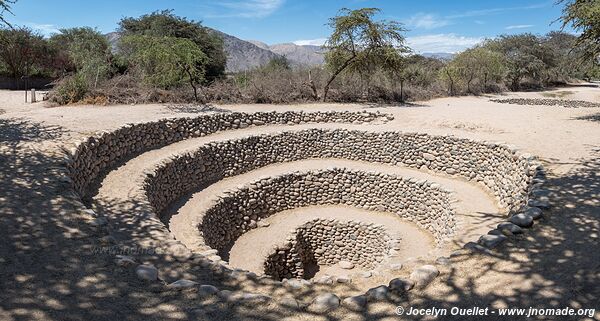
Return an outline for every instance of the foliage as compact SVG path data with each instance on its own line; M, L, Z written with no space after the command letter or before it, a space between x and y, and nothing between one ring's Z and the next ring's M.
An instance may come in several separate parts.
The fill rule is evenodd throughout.
M512 90L518 90L523 79L527 77L534 81L539 82L544 79L544 72L555 65L556 61L554 52L548 48L547 44L542 41L536 36L532 34L527 33L515 35L503 35L495 39L487 41L484 45L485 48L500 53L506 58L507 76L507 80Z
M495 52L483 47L478 46L464 51L454 57L442 74L442 76L445 80L453 85L466 85L467 93L475 93L481 91L486 91L490 82L501 82L505 73L505 64L503 56L499 52ZM479 89L472 88L475 84L479 85Z
M48 66L52 53L43 37L39 34L26 27L20 27L18 28L0 29L0 60L3 64L9 75L14 78L27 77L37 75L46 75L48 72Z
M374 16L381 10L374 8L365 8L354 10L343 8L337 16L330 19L329 25L333 30L325 45L327 52L325 56L326 65L331 74L323 89L323 100L327 100L327 95L331 84L339 74L347 70L351 72L368 72L373 70L373 66L378 65L395 55L399 56L403 51L407 53L408 49L404 44L403 29L399 22L385 20L375 21ZM401 60L398 56L392 59Z
M264 68L275 71L278 70L290 70L291 66L289 61L286 57L282 56L277 56L279 57L272 58Z
M189 39L169 37L160 37L141 35L125 36L121 41L121 48L130 65L134 67L140 74L145 83L159 88L166 89L175 88L185 83L189 83L194 90L197 98L197 85L201 84L205 79L205 68L208 58L196 44Z
M600 0L568 0L563 10L563 14L561 18L563 22L563 28L569 25L580 33L576 44L582 47L586 57L599 64L600 56Z
M61 105L70 104L75 103L81 101L85 97L88 92L88 84L83 74L77 74L63 78L54 89L51 96L51 100Z
M111 71L111 59L110 46L107 39L97 30L87 27L79 28L61 29L59 33L52 36L49 40L50 44L59 54L57 55L66 57L63 64L59 64L58 68L61 68L62 73L66 73L74 71L81 75L88 84L93 84L92 87L96 87L99 80L107 79L110 75Z
M205 71L205 84L223 76L225 72L226 56L223 47L223 41L218 35L202 25L198 22L177 16L173 14L172 10L163 10L144 15L138 18L131 17L122 19L120 23L120 30L124 36L138 35L158 37L181 38L191 40L203 52L206 58L202 67Z

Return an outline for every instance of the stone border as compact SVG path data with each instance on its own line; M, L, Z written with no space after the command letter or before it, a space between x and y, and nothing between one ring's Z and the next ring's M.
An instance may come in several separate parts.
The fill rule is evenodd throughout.
M306 278L305 266L309 265L323 265L327 266L339 263L344 268L350 269L357 265L367 269L372 268L383 261L394 244L383 226L351 221L343 221L331 219L321 219L317 218L303 224L294 229L284 244L276 247L264 260L264 273L276 279Z
M456 227L454 210L451 204L451 193L438 185L427 181L387 174L340 168L288 173L252 182L221 197L205 213L198 213L197 221L201 242L207 246L218 251L220 256L226 256L234 242L244 233L259 226L262 220L277 213L291 209L316 205L345 205L375 211L395 213L402 219L413 222L422 229L430 232L439 244L454 234Z
M391 155L382 160L372 159L367 160L442 171L452 175L457 174L480 183L499 200L500 205L505 205L512 215L509 222L499 224L497 229L490 231L490 237L484 235L477 243L464 245L467 249L481 253L489 253L489 247L494 247L503 242L508 236L522 232L521 228L531 227L533 221L541 216L550 206L548 191L544 189L545 173L541 165L530 155L520 153L508 145L492 143L478 142L447 136L436 136L438 140L462 142L467 145L480 146L485 150L474 153L481 155L495 149L502 149L504 161L512 159L513 164L493 175L492 171L496 169L487 162L480 164L472 160L467 168L478 169L474 171L465 171L460 162L445 167L439 158L459 153L462 147L460 143L441 154L427 152L427 148L420 147L413 150L412 157L398 160ZM85 196L89 184L97 178L99 174L112 168L122 161L147 150L160 147L187 138L203 136L219 130L238 128L242 126L261 125L261 120L248 122L252 114L235 113L241 117L247 117L243 124L223 123L209 130L201 124L194 125L200 118L214 124L209 117L224 117L219 114L193 118L184 118L178 120L164 120L151 123L131 124L112 132L104 132L98 136L88 138L68 151L65 160L64 175L61 180L72 185L74 193L67 192L65 196L76 201L76 207L84 208L78 195ZM424 287L440 273L434 266L426 265L414 270L410 280L396 279L392 280L389 285L371 289L363 295L347 298L341 301L334 294L326 294L325 302L341 303L351 308L364 309L368 302L387 298L390 292L408 292L413 286ZM209 265L217 275L239 275L239 271L231 270L206 260L201 254L194 257L202 265ZM234 296L227 290L219 291L210 285L199 285L198 290L209 295L216 294L230 302ZM98 216L91 210L84 210L90 213L91 223L97 226L105 226L106 220ZM169 285L168 288L183 288L196 287L193 282L181 280ZM510 182L504 170L519 176L525 175L527 179ZM322 295L313 300L313 305L319 305L323 300ZM435 263L448 264L448 260L440 257ZM241 296L240 300L257 297L250 294ZM119 262L136 262L127 258L118 258ZM294 280L283 283L288 288ZM411 134L416 136L431 137L425 134ZM376 145L384 151L389 147ZM153 219L152 215L143 215L148 219ZM408 134L389 133L391 136ZM508 187L502 189L503 183L508 183ZM273 281L268 283L274 285L281 283ZM510 192L516 192L514 199ZM143 268L139 265L137 271ZM253 273L247 273L250 278ZM195 129L193 133L188 130Z
M309 123L367 123L380 119L393 119L393 117L379 113L342 111L338 112L299 112L290 111L286 112L268 112L246 113L236 112L211 114L194 117L164 119L152 122L128 124L120 128L109 132L105 131L81 141L69 150L69 160L67 166L74 190L84 198L89 194L89 185L97 179L99 175L115 167L123 161L141 154L146 151L162 147L186 139L205 136L220 131L272 124L291 125Z
M541 106L545 106L552 107L559 106L567 108L600 108L600 103L593 102L581 100L566 100L562 99L542 98L508 98L506 99L491 99L490 101L497 103L507 104L528 105Z

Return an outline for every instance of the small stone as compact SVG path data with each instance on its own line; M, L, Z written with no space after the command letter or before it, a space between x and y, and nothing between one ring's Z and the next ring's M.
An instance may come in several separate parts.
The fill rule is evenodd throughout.
M510 222L521 227L526 227L524 228L531 227L533 224L533 219L530 215L522 213L521 213L514 215L510 218Z
M190 259L193 255L193 254L187 247L182 244L175 244L170 246L169 245L168 251L176 260L180 262L184 262Z
M390 290L395 292L398 293L402 293L408 291L409 291L414 287L415 283L415 282L409 279L399 278L395 278L390 281L388 286Z
M367 303L367 296L365 295L356 295L358 296L354 296L346 298L342 301L342 305L353 311L361 311L365 310Z
M530 207L522 213L529 215L535 220L539 219L542 217L543 211L538 207Z
M285 280L282 282L285 287L289 289L296 290L298 290L309 286L310 282L306 280L302 279L288 279L290 280Z
M91 223L92 227L93 226L99 227L107 225L108 223L107 219L103 217L96 217Z
M214 287L216 286L208 285L200 285L198 288L198 294L201 296L208 296L213 295L219 292L218 288Z
M339 297L332 293L326 293L320 295L315 298L311 304L310 309L315 312L322 313L335 309L340 306L340 301Z
M489 249L477 243L473 242L467 242L463 247L463 248L472 252L476 252L484 254L491 255L492 253ZM461 255L460 251L459 254L460 255Z
M435 156L429 153L423 153L423 158L424 158L429 161L433 161L435 160Z
M299 304L297 300L295 298L291 297L283 297L278 300L278 303L282 306L292 309L297 309L299 308Z
M366 271L361 273L360 272L360 277L365 278L369 278L374 274L370 271Z
M386 285L382 285L377 287L369 289L366 293L367 299L370 302L387 300L389 293L389 289Z
M150 281L154 281L158 279L158 272L157 268L152 265L139 265L136 269L136 274L140 279Z
M268 227L270 226L270 223L263 221L259 221L258 223L257 221L257 226L261 228Z
M333 276L325 275L313 281L316 284L333 284L335 280L335 279Z
M169 288L174 289L185 289L194 287L198 284L197 282L185 279L180 279L166 286Z
M403 266L402 263L394 263L389 265L389 269L392 271L396 271L401 270Z
M550 202L546 199L549 199L546 197L539 197L539 199L533 199L529 200L528 205L528 206L533 207L538 207L542 209L548 210L550 207Z
M352 262L346 261L339 261L338 265L343 269L352 269L354 268L354 264Z
M339 283L343 284L350 283L351 283L351 279L347 276L339 276L336 278L336 282Z
M448 257L438 257L435 262L440 265L449 266L451 263Z
M410 279L414 281L416 287L421 289L424 288L434 280L439 274L439 270L435 266L431 265L424 265L414 270L410 275Z
M523 233L523 230L517 225L513 223L509 222L504 222L499 224L498 223L497 229L501 230L507 230L511 232L513 234L519 234Z
M507 237L503 235L498 235L486 234L488 235L483 235L480 237L478 242L484 246L488 248L494 248L503 242L507 239Z

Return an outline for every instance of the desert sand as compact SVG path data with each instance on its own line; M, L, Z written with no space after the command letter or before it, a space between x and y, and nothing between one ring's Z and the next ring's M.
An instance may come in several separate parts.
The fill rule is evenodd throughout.
M180 108L166 105L82 106L48 107L45 102L26 104L22 92L0 91L0 263L0 320L8 320L246 320L399 320L394 311L395 305L384 303L370 305L367 313L357 313L341 308L326 315L294 310L272 303L257 305L236 305L188 292L165 291L160 284L149 284L137 279L132 271L124 270L114 264L114 254L96 253L94 249L102 246L102 235L63 197L69 186L57 176L55 168L62 162L59 149L98 131L114 129L126 123L149 121L167 117L191 116L222 111L349 110L381 111L396 116L392 122L376 125L345 125L367 130L389 130L453 135L472 139L505 142L540 158L548 172L553 208L525 234L511 239L492 255L464 255L442 270L442 276L425 290L411 291L402 305L421 308L437 307L548 307L600 308L600 256L596 254L600 244L600 108L566 108L554 106L522 106L490 102L490 98L545 98L552 97L600 102L600 87L575 86L543 92L522 92L491 96L442 98L408 105L318 104L288 105L223 105L200 108ZM118 200L140 191L131 175L141 175L144 169L168 156L214 140L282 129L270 127L237 130L178 143L135 157L105 177L93 201L101 205L103 197ZM201 206L193 198L207 198L233 186L276 172L280 165L274 166L221 181L203 192L203 196L192 195L175 212L170 223L177 229L178 215L187 219ZM487 194L468 183L434 176L456 191L465 213L490 212L502 214ZM343 164L339 166L368 166L377 170L406 171L379 165ZM253 241L273 241L258 234ZM219 285L217 280L203 279L202 283ZM355 288L346 286L335 290L353 292ZM434 174L420 172L411 174L429 176ZM492 224L493 220L475 226ZM186 206L193 209L186 214Z

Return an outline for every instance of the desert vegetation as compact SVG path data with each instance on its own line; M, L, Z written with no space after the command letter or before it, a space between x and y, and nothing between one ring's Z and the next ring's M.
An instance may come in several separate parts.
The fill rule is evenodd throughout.
M564 26L570 25L581 32L580 37L561 31L554 31L544 35L529 34L503 35L485 41L446 60L425 57L415 53L405 44L404 27L398 22L375 19L380 10L373 8L343 9L327 23L332 31L323 48L326 64L316 67L293 66L283 57L276 58L266 65L239 73L225 74L226 59L222 38L196 21L177 16L171 11L159 11L137 17L124 17L119 24L117 40L111 42L97 30L87 27L65 29L47 38L26 27L10 26L2 19L4 27L0 31L0 74L15 79L44 77L55 80L50 97L56 104L87 103L102 104L117 103L171 102L276 103L319 101L350 102L401 102L427 99L436 97L542 88L566 83L570 81L596 79L600 76L597 14L598 1L581 1L566 2L562 19ZM10 10L11 1L1 1L3 10Z

